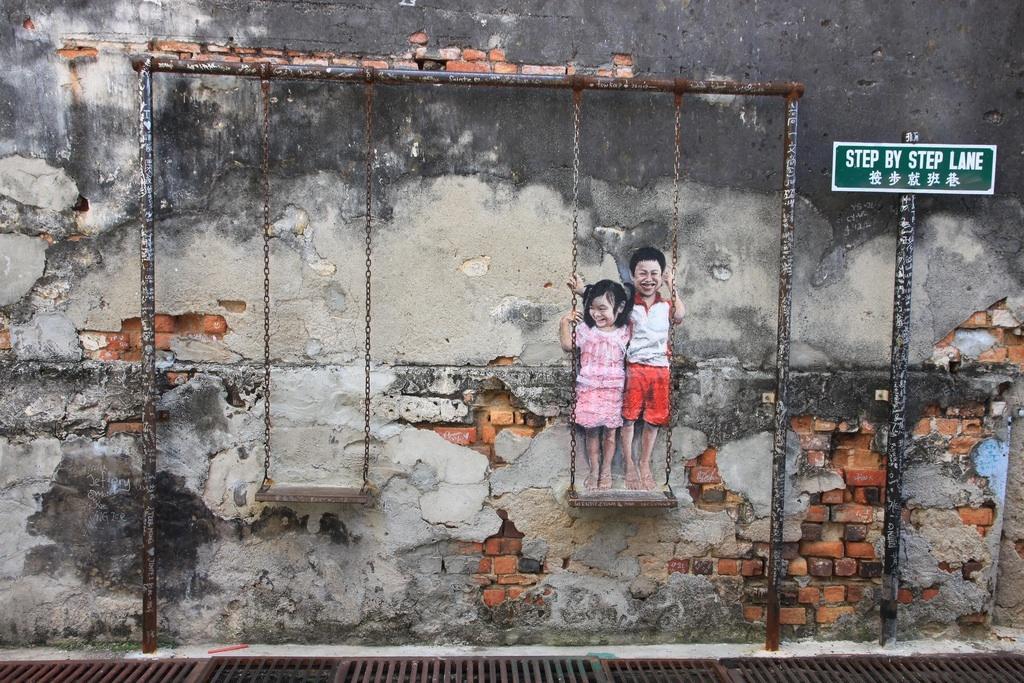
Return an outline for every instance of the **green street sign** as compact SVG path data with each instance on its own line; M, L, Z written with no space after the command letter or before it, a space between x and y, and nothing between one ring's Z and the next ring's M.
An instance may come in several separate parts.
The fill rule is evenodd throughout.
M833 142L833 157L832 191L859 192L957 194L994 194L996 145L938 145L924 144Z

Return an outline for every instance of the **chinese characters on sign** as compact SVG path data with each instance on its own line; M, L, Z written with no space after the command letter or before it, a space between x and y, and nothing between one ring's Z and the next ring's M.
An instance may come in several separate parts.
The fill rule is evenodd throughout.
M996 147L991 145L938 145L891 143L865 143L833 142L832 191L958 194L994 194Z

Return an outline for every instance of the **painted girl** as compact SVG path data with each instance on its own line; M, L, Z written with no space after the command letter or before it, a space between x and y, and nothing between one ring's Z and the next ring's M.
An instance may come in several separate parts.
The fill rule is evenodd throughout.
M625 379L624 358L630 338L629 324L633 300L620 283L605 279L586 287L583 292L583 312L570 312L562 317L560 325L560 340L563 351L572 351L572 326L576 323L576 345L581 356L577 381L576 423L585 429L586 451L589 462L590 473L584 484L587 489L611 489L611 465L615 453L618 430L622 425L622 404ZM570 288L579 283L569 282Z

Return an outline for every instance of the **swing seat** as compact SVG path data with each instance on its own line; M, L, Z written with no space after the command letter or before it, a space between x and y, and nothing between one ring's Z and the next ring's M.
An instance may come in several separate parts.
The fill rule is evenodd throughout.
M677 499L671 491L656 490L652 491L634 490L599 490L582 492L570 492L568 498L569 507L586 508L677 508Z
M255 495L255 502L275 503L321 503L363 505L368 505L372 500L372 496L366 491L358 488L293 484L281 484L273 483L258 490Z

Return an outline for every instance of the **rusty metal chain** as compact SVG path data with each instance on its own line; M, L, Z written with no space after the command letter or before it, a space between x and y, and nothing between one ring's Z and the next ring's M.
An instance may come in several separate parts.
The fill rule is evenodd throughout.
M576 411L577 407L577 379L579 371L579 361L577 345L577 324L576 320L577 302L577 295L574 289L578 266L578 211L580 152L580 122L582 91L578 89L573 89L573 146L572 187L572 265L573 286L571 298L572 364L570 419L570 444L571 454L569 495L575 495L575 488L577 453Z
M675 420L675 402L673 398L673 345L675 324L674 319L675 314L676 286L675 279L678 255L679 197L680 164L681 150L681 109L682 95L677 91L674 96L674 152L673 183L670 267L673 280L673 291L669 292L670 298L670 321L668 345L669 377L669 413L666 431L666 465L665 485L671 490L670 478L672 466L672 456L673 446L672 433Z
M362 470L362 491L366 491L369 485L371 397L371 303L372 243L372 188L374 155L372 141L373 105L374 93L373 89L372 70L367 70L365 92L365 143L366 147L365 160L365 303L364 406L364 454Z
M271 481L269 475L271 452L271 367L270 344L270 239L271 235L270 214L269 147L269 81L265 78L261 80L262 130L261 190L263 202L263 286L264 367L264 477L262 488L268 487Z

